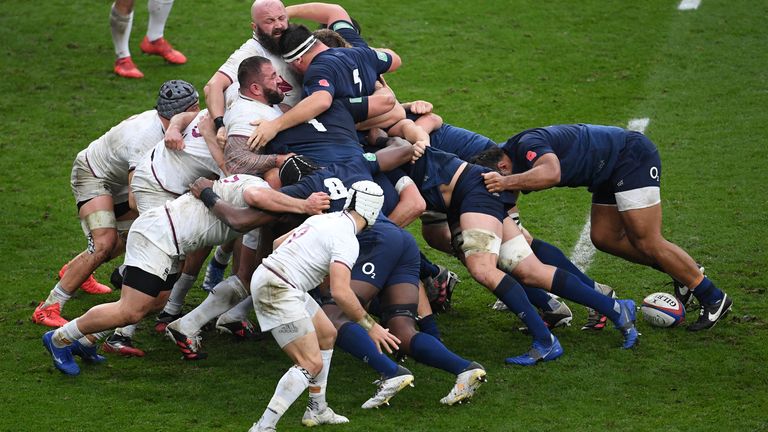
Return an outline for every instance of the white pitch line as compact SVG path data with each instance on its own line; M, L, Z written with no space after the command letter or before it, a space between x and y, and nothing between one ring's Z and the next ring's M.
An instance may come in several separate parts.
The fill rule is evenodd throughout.
M579 238L571 254L571 260L578 269L586 273L592 262L596 250L590 239L591 224L590 215L587 215L586 221ZM635 119L631 119L628 123L627 129L639 132L644 133L650 121L650 118L639 118Z
M678 10L693 10L698 9L699 6L701 2L701 0L682 0L678 6Z

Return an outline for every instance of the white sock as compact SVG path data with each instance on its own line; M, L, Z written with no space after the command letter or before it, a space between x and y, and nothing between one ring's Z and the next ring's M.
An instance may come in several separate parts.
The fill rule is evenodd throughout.
M251 296L249 296L243 300L235 306L220 316L219 321L225 323L236 322L240 322L244 321L248 319L248 315L254 310L253 302Z
M262 426L275 427L280 418L293 403L305 390L309 386L310 374L303 368L297 365L293 365L281 378L276 387L275 392L260 420Z
M186 296L196 280L196 276L184 273L183 272L172 288L168 301L164 308L164 312L165 312L171 315L177 315L181 312L184 302Z
M237 276L231 276L215 286L205 300L197 307L176 322L178 322L176 330L187 335L193 335L200 331L203 325L230 309L249 294Z
M135 333L137 327L136 324L132 324L127 326L118 328L115 329L114 333L120 336L129 337L127 338L132 338Z
M223 265L227 265L232 256L233 252L232 251L228 252L224 251L224 249L220 246L218 246L215 251L214 254L214 258L219 264Z
M331 360L333 353L333 349L321 350L321 354L323 366L319 374L309 382L309 399L308 406L315 411L322 411L327 408L326 393L327 383Z
M151 42L163 37L164 28L173 4L173 0L148 0L149 21L148 22L147 37Z
M558 298L552 295L550 295L550 299L548 300L547 304L550 309L550 311L553 311L560 307L561 303L558 299Z
M104 330L106 331L98 332L90 335L90 340L88 336L83 336L85 337L79 339L79 341L83 346L90 347L94 346L97 344L111 333L111 330Z
M52 338L53 345L59 348L63 348L84 337L83 333L77 328L77 319L70 321L69 322L55 331Z
M61 308L71 297L71 295L61 287L59 283L57 282L54 288L50 291L49 295L42 306L46 307L58 302Z
M133 19L133 11L128 15L123 15L115 8L115 4L113 3L110 16L110 25L115 52L118 59L130 56L129 41Z

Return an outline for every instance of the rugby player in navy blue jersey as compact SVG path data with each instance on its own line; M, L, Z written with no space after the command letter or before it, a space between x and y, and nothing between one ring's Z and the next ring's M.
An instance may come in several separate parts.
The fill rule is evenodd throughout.
M303 75L303 89L304 99L283 116L272 121L260 122L249 140L252 145L259 146L266 145L278 132L305 122L310 122L332 105L334 99L359 97L371 95L380 74L397 69L400 65L400 58L393 51L384 49L374 50L364 46L349 48L329 48L315 38L306 27L291 25L281 36L280 45L284 60L290 64L292 68Z
M641 133L610 126L575 124L530 129L513 136L497 151L484 155L485 165L499 171L483 174L487 189L492 192L511 191L534 191L555 187L587 187L592 194L591 225L591 240L598 249L637 263L647 265L667 273L676 281L676 295L685 305L693 294L701 305L700 316L696 322L688 326L688 330L697 331L710 328L729 312L733 301L704 275L695 261L681 248L665 239L661 231L662 215L660 195L661 161L655 145Z
M415 327L416 307L418 300L418 249L412 236L382 216L377 223L358 237L360 244L360 255L352 271L352 288L366 306L375 295L380 297L382 322L401 340L400 351L423 363L457 375L455 386L440 402L451 405L471 397L485 378L486 373L481 365L462 358L451 352L436 338L428 334L418 332ZM386 180L380 173L410 160L412 149L405 141L393 139L398 145L383 150L375 155L369 154L352 158L340 164L334 164L304 177L296 184L283 187L280 191L290 196L300 196L316 190L328 193L331 199L331 211L344 205L347 195L347 185L363 179ZM413 381L412 373L383 354L361 326L340 314L334 304L323 305L338 328L337 345L360 359L366 359L367 363L382 375L375 395L363 404L363 408L372 408L388 403L389 399ZM246 230L255 222L263 223L266 215L254 208L234 208L219 200L212 208L213 212L229 225L239 230ZM384 212L392 212L397 206L397 195L386 194ZM289 161L283 171L285 182L287 168L295 166ZM292 175L294 179L302 176Z
M457 155L460 159L468 161L484 151L499 147L494 141L484 135L445 123L440 116L432 112L432 104L425 101L415 101L404 105L408 119L414 120L417 126L429 133L430 145L434 148ZM563 269L575 275L585 284L604 294L615 297L612 288L591 279L574 265L559 248L542 240L533 238L523 229L515 208L511 215L525 233L532 249L541 262ZM541 310L543 318L550 329L559 326L569 325L573 316L567 305L558 301L539 289L531 288L523 285L531 303ZM446 215L440 212L428 211L422 217L422 235L429 245L448 254L453 254L450 242L451 235L448 227ZM582 330L602 330L606 323L607 317L588 307L589 317ZM422 261L422 268L429 272L430 266L437 267L424 257ZM430 317L429 312L422 309L420 315ZM398 131L391 129L387 132L398 136ZM433 268L431 271L434 275L438 270Z
M464 162L454 155L429 147L416 163L402 166L420 189L429 209L446 213L452 231L461 233L455 237L455 249L474 279L487 288L526 324L534 339L533 348L526 354L505 359L508 363L530 365L542 360L551 360L562 355L562 349L558 341L547 328L528 300L522 288L512 275L526 285L543 288L555 294L593 308L608 316L624 336L623 348L633 348L639 335L634 325L635 313L634 302L630 300L614 300L585 285L575 276L564 270L541 263L534 254L517 225L508 216L506 211L515 205L516 196L509 192L489 193L484 186L481 175L490 170Z

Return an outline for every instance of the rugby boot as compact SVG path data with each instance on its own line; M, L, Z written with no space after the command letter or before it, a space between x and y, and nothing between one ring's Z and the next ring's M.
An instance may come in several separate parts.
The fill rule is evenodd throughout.
M540 362L552 361L560 357L564 351L557 338L553 335L551 335L550 343L546 345L537 341L533 342L532 347L528 352L519 356L506 358L505 361L508 364L512 364L524 366L532 366Z
M144 77L144 75L137 67L133 62L130 56L116 59L114 66L114 73L122 77L129 78L140 79Z
M42 338L42 343L51 356L53 361L53 365L61 372L67 375L77 375L80 373L80 369L74 359L71 346L61 348L54 346L52 339L54 333L54 329L45 333Z
M118 333L112 333L104 342L101 349L105 352L118 354L127 357L142 357L146 354L144 351L133 346L132 340L130 337L117 334Z
M109 287L96 281L92 273L80 286L79 288L83 291L90 294L107 294L112 292L112 289ZM68 266L66 263L60 270L58 274L60 280L63 277L67 270Z
M391 377L383 377L373 383L379 385L374 395L362 405L363 409L377 408L382 405L388 405L391 398L400 391L409 386L413 387L413 383L414 377L409 370L402 366L398 366L397 372Z
M171 64L183 64L187 62L187 58L180 52L174 49L170 43L162 37L151 42L146 35L140 44L141 51L150 55L158 55L162 57Z
M448 394L440 400L440 403L447 405L460 404L470 399L481 384L487 381L486 376L487 374L483 366L473 361L467 368L458 375L454 386Z
M687 327L687 331L697 331L709 329L715 326L719 320L726 316L730 311L733 303L730 297L724 293L724 297L720 301L710 304L701 306L699 318L696 322Z
M340 424L347 423L350 421L347 417L337 414L328 406L322 411L318 411L314 410L308 406L302 418L302 424L308 427L312 427L324 424Z

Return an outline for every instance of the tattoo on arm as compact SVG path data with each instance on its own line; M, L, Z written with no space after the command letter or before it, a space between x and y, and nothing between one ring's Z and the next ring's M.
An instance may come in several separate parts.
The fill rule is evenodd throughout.
M227 168L230 173L238 173L256 175L262 174L272 168L276 168L276 163L277 155L256 154L249 150L247 142L248 137L238 136L232 136L227 139L227 144L225 148L224 153Z

